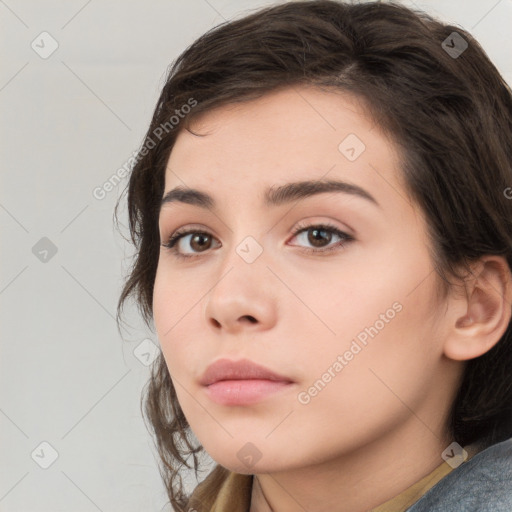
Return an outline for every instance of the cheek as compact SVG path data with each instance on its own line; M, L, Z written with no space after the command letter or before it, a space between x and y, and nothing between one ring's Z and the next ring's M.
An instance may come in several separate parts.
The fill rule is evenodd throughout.
M165 339L164 333L171 329L173 324L172 320L174 316L173 308L175 301L172 300L172 296L174 292L170 285L171 281L163 270L161 264L158 265L153 290L153 317L155 326L160 342L163 346Z
M442 355L442 341L437 334L434 320L442 308L434 302L434 273L430 273L428 266L407 264L375 266L366 273L345 275L336 288L326 283L324 293L312 292L307 296L308 282L304 283L302 290L304 302L313 305L316 318L311 315L303 317L296 328L300 340L300 359L304 362L305 374L304 390L318 380L320 389L326 384L322 394L327 402L340 400L340 406L366 408L365 404L379 404L386 396L399 403L391 390L415 400L428 383L429 376L434 373ZM283 312L283 316L291 315L296 305L290 305L290 311Z
M182 282L183 278L173 272L169 272L163 265L158 266L155 280L153 294L153 315L155 328L169 371L172 375L177 375L177 371L186 365L187 354L190 354L193 349L187 341L186 334L193 332L194 327L188 324L195 313L194 304L198 307L197 300L197 294L191 285L187 286Z
M182 322L187 320L187 316L194 306L200 301L201 297L205 292L204 286L200 287L197 279L193 279L187 278L187 273L176 270L170 265L166 265L164 261L158 265L154 283L153 296L153 310L156 329L165 335L163 340L174 332L179 327Z
M360 342L358 336L339 336L321 344L317 343L313 351L304 344L301 358L307 371L299 397L295 397L293 424L300 432L300 438L319 439L338 437L340 446L346 443L362 444L384 432L395 428L416 412L421 418L421 412L436 374L439 357L437 345L432 339L432 332L424 323L425 308L419 308L415 301L401 297L402 307L386 325L374 321L379 317L368 313L363 329L352 325L354 332L367 334L366 343ZM371 312L386 312L375 305ZM319 441L318 451L323 448L323 442Z

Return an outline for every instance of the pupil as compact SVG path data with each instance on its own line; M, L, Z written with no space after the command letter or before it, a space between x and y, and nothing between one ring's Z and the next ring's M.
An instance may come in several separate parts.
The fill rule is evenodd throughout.
M331 242L330 241L331 236L330 235L326 238L325 236L327 232L326 230L320 229L316 229L316 228L310 231L314 233L313 238L308 239L312 245L319 246L323 245L322 244L321 242L327 240L327 242ZM325 235L323 236L319 235L321 234Z
M205 247L204 241L208 238L208 235L202 234L196 234L192 239L192 244L195 245L197 244L196 250L198 248L200 249Z

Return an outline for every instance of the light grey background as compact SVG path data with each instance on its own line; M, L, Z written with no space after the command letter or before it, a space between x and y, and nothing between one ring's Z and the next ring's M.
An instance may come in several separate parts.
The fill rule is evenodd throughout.
M131 326L120 339L114 319L116 304L132 250L113 228L113 206L127 182L126 178L101 200L92 194L122 167L138 147L147 128L169 63L202 33L221 22L273 2L256 1L194 0L122 1L76 0L72 1L0 0L1 68L0 72L1 148L0 224L1 228L0 297L1 346L0 369L0 511L5 512L124 512L169 510L157 467L157 456L139 410L140 394L148 376L148 364L157 352L158 339L144 327L133 307L126 312ZM512 0L403 1L469 30L480 42L507 81L512 84Z

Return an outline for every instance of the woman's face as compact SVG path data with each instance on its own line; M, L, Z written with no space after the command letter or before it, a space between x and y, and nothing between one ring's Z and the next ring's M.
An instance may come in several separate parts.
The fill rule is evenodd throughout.
M176 195L161 206L159 228L162 245L179 229L189 230L171 249L161 246L154 290L154 319L158 337L181 407L195 435L213 459L229 469L242 473L270 472L320 463L401 432L403 437L420 439L442 425L440 415L454 398L447 393L448 360L443 356L443 304L436 299L436 276L429 258L425 219L400 185L397 151L350 96L301 87L282 90L253 101L206 112L191 128L203 137L182 130L171 153L166 171L164 195L177 187L197 190L211 197L211 204ZM288 383L263 381L229 382L209 388L200 382L208 366L220 359L249 360L287 378ZM318 180L344 182L358 189L322 189L313 185L294 188L291 184Z

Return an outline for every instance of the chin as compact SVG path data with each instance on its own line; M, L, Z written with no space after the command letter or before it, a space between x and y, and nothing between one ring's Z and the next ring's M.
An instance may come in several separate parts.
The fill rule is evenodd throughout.
M252 447L249 444L238 450L227 459L226 454L231 449L225 450L217 457L215 453L208 452L214 461L230 471L241 474L262 474L279 472L288 470L293 468L293 464L288 464L284 462L282 457L272 449L272 456L266 457L263 449L258 452Z

